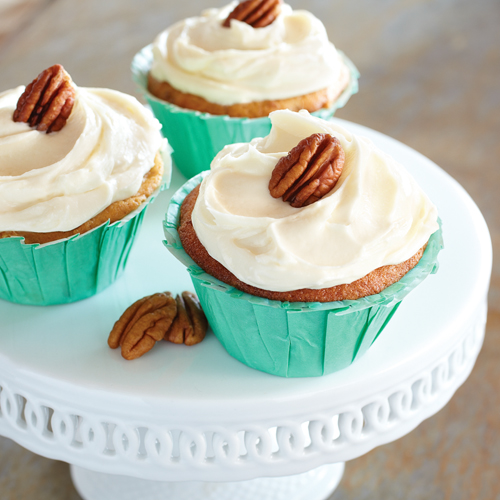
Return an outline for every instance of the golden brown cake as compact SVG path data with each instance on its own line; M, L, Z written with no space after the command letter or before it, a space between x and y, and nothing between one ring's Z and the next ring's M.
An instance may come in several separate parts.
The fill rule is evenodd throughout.
M40 233L24 231L4 231L0 232L0 238L17 237L21 236L25 238L25 244L37 243L42 244L66 238L78 234L83 234L99 226L109 220L110 224L120 220L133 211L140 207L161 184L163 176L163 163L160 153L155 156L155 164L151 170L144 176L143 181L139 190L136 194L126 199L114 202L97 215L74 229L67 231Z
M158 81L149 73L148 78L148 90L156 97L180 107L214 115L227 115L231 117L240 117L255 118L268 116L273 111L281 109L289 109L293 111L298 111L302 109L312 112L332 106L334 102L343 90L346 85L341 86L335 95L326 88L308 94L284 99L258 101L247 103L237 103L229 105L222 105L208 101L200 96L182 92L174 88L166 81ZM345 74L345 84L347 84L348 78Z
M436 208L404 167L367 138L353 134L333 121L321 120L304 111L279 110L270 114L271 130L269 136L227 146L212 160L211 169L186 182L172 198L164 225L169 251L187 267L196 291L214 333L228 353L246 365L271 374L288 377L320 376L347 367L367 351L389 322L403 299L428 275L436 269L436 258L441 246Z
M122 274L135 239L138 234L148 206L160 190L164 171L168 182L171 164L159 122L136 98L108 89L78 87L61 65L57 64L41 72L30 84L0 93L0 136L2 140L0 151L0 258L0 299L22 304L39 305L65 304L92 296L109 286Z
M0 188L4 203L0 208L0 239L24 235L26 243L46 243L84 233L108 221L112 223L123 218L144 203L161 184L163 173L163 162L160 150L163 146L159 123L132 97L108 89L86 89L77 87L61 65L54 65L44 71L22 91L20 88L5 92L0 97L3 136L17 138L6 143L0 159Z
M202 183L187 195L181 207L178 232L184 250L206 272L227 284L252 295L284 302L328 302L357 299L379 293L399 280L420 261L431 234L437 230L437 213L435 208L404 168L365 138L356 136L331 122L316 118L303 111L297 113L282 109L271 114L272 129L269 136L246 143L226 146L216 157Z
M183 108L218 115L253 118L264 117L276 109L307 110L311 112L330 107L349 83L350 73L344 61L328 38L323 24L306 10L295 10L278 0L248 0L236 5L232 3L220 9L209 9L197 17L181 21L159 35L153 45L153 62L148 77L148 91L156 97Z
M399 264L383 266L371 272L362 278L351 283L320 289L301 289L283 292L275 292L254 287L241 281L222 265L210 256L199 240L193 227L191 216L199 191L198 185L185 199L182 205L180 222L178 230L183 247L190 257L204 270L216 278L236 288L252 295L263 297L272 300L295 302L327 302L343 300L352 300L379 293L392 284L398 281L411 269L418 263L423 253L425 246L409 259Z

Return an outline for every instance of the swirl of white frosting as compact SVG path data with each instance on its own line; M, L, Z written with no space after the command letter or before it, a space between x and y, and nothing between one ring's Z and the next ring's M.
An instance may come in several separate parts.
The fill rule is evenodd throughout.
M271 113L272 130L269 136L245 143L226 146L213 160L210 173L203 181L192 216L193 225L199 239L212 257L222 264L243 282L265 290L288 291L304 288L319 289L353 282L381 266L400 263L412 257L438 228L436 208L405 169L391 157L377 148L369 139L354 135L334 124L311 116L305 110L298 113L284 110ZM279 158L287 154L299 141L314 133L328 133L339 140L345 152L346 161L339 181L329 194L309 206L296 208L270 195L268 187L271 174Z
M132 196L139 190L145 174L153 167L156 154L164 145L159 122L134 98L120 92L104 89L77 88L77 94L72 112L65 126L58 132L47 134L31 128L25 123L12 121L12 116L24 87L19 87L0 94L0 231L16 230L21 231L46 232L71 230L95 216L112 203Z
M234 2L222 8L206 10L201 16L186 19L177 23L159 35L153 43L153 62L150 73L158 80L166 81L180 91L200 96L211 102L223 105L281 99L303 95L327 88L333 96L337 95L347 83L347 70L340 56L328 38L323 24L309 12L301 10L293 11L289 5L284 4L278 17L268 27L254 28L246 23L233 19L229 28L221 26L223 22L238 3Z

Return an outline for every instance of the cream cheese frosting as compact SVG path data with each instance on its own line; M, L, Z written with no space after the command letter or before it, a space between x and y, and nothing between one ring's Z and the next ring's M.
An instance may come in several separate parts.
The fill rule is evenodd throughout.
M47 134L31 128L26 123L13 121L12 116L24 87L9 90L0 94L0 231L27 231L40 232L67 231L75 228L95 216L112 203L132 196L139 190L145 174L153 167L156 154L165 146L160 130L161 126L151 113L134 98L120 92L106 89L81 88L76 86L77 92L74 107L66 124L60 131Z
M401 263L412 257L438 228L436 208L407 171L390 156L379 149L367 138L355 135L335 124L313 117L304 110L298 113L284 110L271 113L272 130L269 136L255 139L250 142L226 146L213 160L210 173L203 180L192 217L195 232L209 254L245 283L265 290L290 291L303 288L320 289L353 282L381 266ZM320 200L306 207L296 208L270 195L268 187L271 174L278 160L302 140L314 133L328 133L339 140L345 152L345 164L340 178L333 190Z
M307 11L294 9L283 3L281 12L271 25L261 28L254 28L246 23L233 19L229 28L221 26L223 22L238 3L234 2L219 9L209 9L200 16L186 19L175 24L160 34L153 43L153 61L151 69L152 76L160 81L166 81L181 92L194 94L219 105L228 105L294 97L328 88L332 96L337 95L347 83L348 71L335 47L328 39L326 31L321 21Z

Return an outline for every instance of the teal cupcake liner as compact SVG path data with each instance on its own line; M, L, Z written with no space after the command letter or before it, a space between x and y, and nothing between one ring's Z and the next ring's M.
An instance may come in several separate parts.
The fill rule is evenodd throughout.
M165 244L171 253L186 266L211 327L218 339L230 355L252 368L282 377L305 377L325 375L347 367L366 352L383 330L399 306L403 298L429 275L437 272L438 267L437 256L443 246L441 226L430 238L425 251L418 264L401 279L378 294L359 299L323 303L315 302L283 302L270 300L245 293L218 280L201 269L183 249L177 230L181 205L186 195L197 186L208 171L191 179L175 193L170 202L164 223Z
M153 202L159 192L167 187L170 181L170 161L165 161L165 174L163 184L142 205L122 219L111 224L107 222L81 235L77 235L45 244L25 244L23 237L13 237L0 239L0 299L21 304L43 306L69 303L87 298L102 291L113 283L124 271L132 246L141 226L149 204Z
M133 79L151 107L156 117L163 125L163 133L168 139L173 149L173 160L181 172L188 178L210 168L210 163L219 151L229 144L249 141L256 137L263 137L269 134L272 126L269 117L255 118L233 118L226 115L213 115L178 107L154 96L147 91L147 78L153 59L152 46L148 45L136 54L131 65ZM336 110L344 106L352 95L358 92L358 83L359 73L355 66L344 54L339 51L350 72L350 79L349 83L332 107L321 109L311 114L323 119L328 119L332 117Z

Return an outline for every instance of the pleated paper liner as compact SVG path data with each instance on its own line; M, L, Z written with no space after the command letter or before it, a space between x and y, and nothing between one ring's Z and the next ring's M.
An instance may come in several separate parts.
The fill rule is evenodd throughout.
M211 327L217 337L229 354L243 363L258 370L285 377L304 377L325 375L347 367L366 352L383 330L399 306L402 299L424 279L438 270L437 256L443 245L441 228L430 237L427 247L419 263L400 280L378 294L359 299L323 303L287 302L273 301L242 292L216 279L197 266L182 247L177 231L181 205L185 197L202 179L206 173L190 180L172 197L164 223L166 245L172 254L186 266Z
M135 55L131 66L133 77L140 91L145 97L157 118L163 125L163 133L168 139L173 149L173 160L182 173L188 178L210 168L210 163L217 153L229 144L249 141L256 137L263 137L269 134L272 126L268 117L256 118L233 118L226 115L212 115L179 107L157 98L147 91L147 78L153 60L152 45L148 45ZM339 51L350 72L350 81L346 88L337 99L332 107L319 110L311 114L327 120L334 114L336 110L344 106L352 95L357 93L359 73L353 64L344 54Z
M163 184L142 205L122 219L111 224L107 222L81 235L75 235L68 238L45 244L25 244L23 237L13 237L0 239L0 299L22 304L43 306L69 303L87 298L100 292L112 284L124 271L132 246L141 226L149 204L153 202L159 192L167 187L170 181L171 166L169 156L163 153L165 171Z

